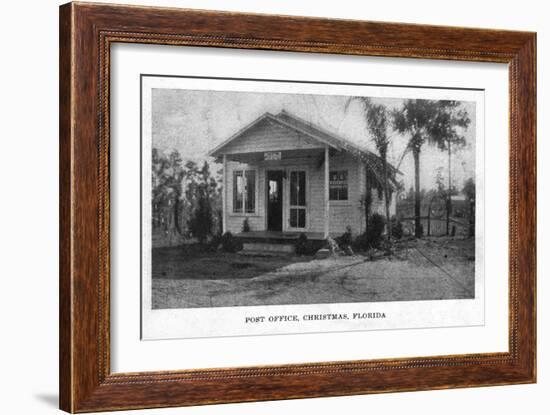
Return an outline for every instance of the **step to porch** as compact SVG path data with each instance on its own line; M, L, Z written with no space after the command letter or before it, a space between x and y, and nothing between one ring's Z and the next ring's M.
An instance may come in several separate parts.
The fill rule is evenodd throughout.
M240 252L245 255L272 255L291 254L295 253L295 247L294 243L282 243L260 242L243 242L243 250Z

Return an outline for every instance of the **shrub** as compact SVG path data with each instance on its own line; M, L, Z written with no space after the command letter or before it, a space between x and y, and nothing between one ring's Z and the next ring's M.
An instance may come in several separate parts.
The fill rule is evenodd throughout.
M424 234L424 228L422 223L420 223L419 230L420 234L419 232L419 235L421 238Z
M382 234L384 230L385 224L385 219L383 215L377 214L372 214L368 221L368 226L367 231L356 237L352 242L352 247L356 250L365 251L369 249L375 248L379 248L383 238Z
M296 254L300 255L304 255L308 253L309 243L308 239L306 234L302 233L301 233L296 241L295 246L295 250Z
M209 199L202 193L201 193L199 197L197 206L188 222L189 229L192 235L198 239L199 243L203 244L211 233L213 221L212 220L212 211Z
M343 249L352 245L353 240L350 226L349 225L346 229L346 233L345 231L340 237L336 238L336 241L340 247L341 248Z
M222 237L220 234L216 234L214 235L213 235L209 242L208 247L210 252L215 252L217 251L219 246L221 245Z
M353 239L352 244L352 248L356 251L365 251L369 249L370 248L368 239L366 231Z
M394 218L391 219L391 231L392 237L396 239L400 239L402 238L404 233L403 224L399 220L394 217Z
M242 249L242 243L229 232L227 232L222 235L221 239L221 243L223 251L233 253L238 251Z
M383 215L377 214L372 214L369 220L369 225L367 229L367 237L368 243L371 248L378 248L382 240L382 236L384 229L386 221Z
M296 254L301 255L312 255L316 253L318 249L322 248L325 242L321 240L309 240L306 234L301 233L295 243L295 250Z
M242 228L242 232L247 233L245 232L250 232L251 230L248 218L245 218L243 222Z

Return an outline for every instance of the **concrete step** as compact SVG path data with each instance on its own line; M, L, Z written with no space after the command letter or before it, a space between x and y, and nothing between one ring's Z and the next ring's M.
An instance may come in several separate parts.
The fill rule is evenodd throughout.
M238 254L244 257L260 257L264 258L281 257L285 257L293 254L282 252L278 252L256 251L248 251L242 250L238 252Z
M291 254L295 252L295 247L294 243L280 243L258 242L244 242L243 245L243 249L241 253L245 254L250 252L268 254Z

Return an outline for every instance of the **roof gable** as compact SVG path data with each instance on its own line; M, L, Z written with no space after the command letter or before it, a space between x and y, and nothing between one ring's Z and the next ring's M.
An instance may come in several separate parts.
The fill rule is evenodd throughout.
M210 152L210 155L216 157L223 154L230 154L253 153L271 151L323 148L325 144L314 137L286 123L282 122L277 117L267 113L235 134L219 146Z
M318 126L304 120L283 110L277 115L266 113L236 133L211 151L209 155L217 158L223 154L231 154L300 149L324 148L325 146L349 153L367 165L380 182L382 179L382 161L380 157L366 149L360 147ZM388 162L390 181L395 186L395 175L400 172Z

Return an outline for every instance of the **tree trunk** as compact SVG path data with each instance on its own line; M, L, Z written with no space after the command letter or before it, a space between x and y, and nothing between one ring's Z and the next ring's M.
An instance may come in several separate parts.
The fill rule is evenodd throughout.
M470 218L469 223L470 221L469 232L469 236L471 237L475 236L475 198L474 200L470 200Z
M183 233L181 231L179 214L180 206L180 201L179 196L175 198L174 209L174 222L176 230L179 234Z
M387 238L388 242L391 241L391 230L392 232L390 217L390 211L389 207L390 203L389 198L388 184L387 169L387 163L386 156L384 153L383 162L383 167L384 187L385 209L386 216L386 220Z
M414 147L413 149L413 153L415 172L415 227L415 236L418 238L422 236L421 221L421 208L420 185L420 148Z
M430 200L428 207L427 214L427 236L430 236L431 234L431 208L434 198L433 196Z
M370 215L371 199L372 199L371 192L371 185L370 180L371 180L368 169L369 168L365 168L365 174L366 188L364 202L365 225L365 234L368 230L369 220Z
M446 203L446 235L449 236L450 221L451 205L451 143L449 140L448 145L448 185Z

